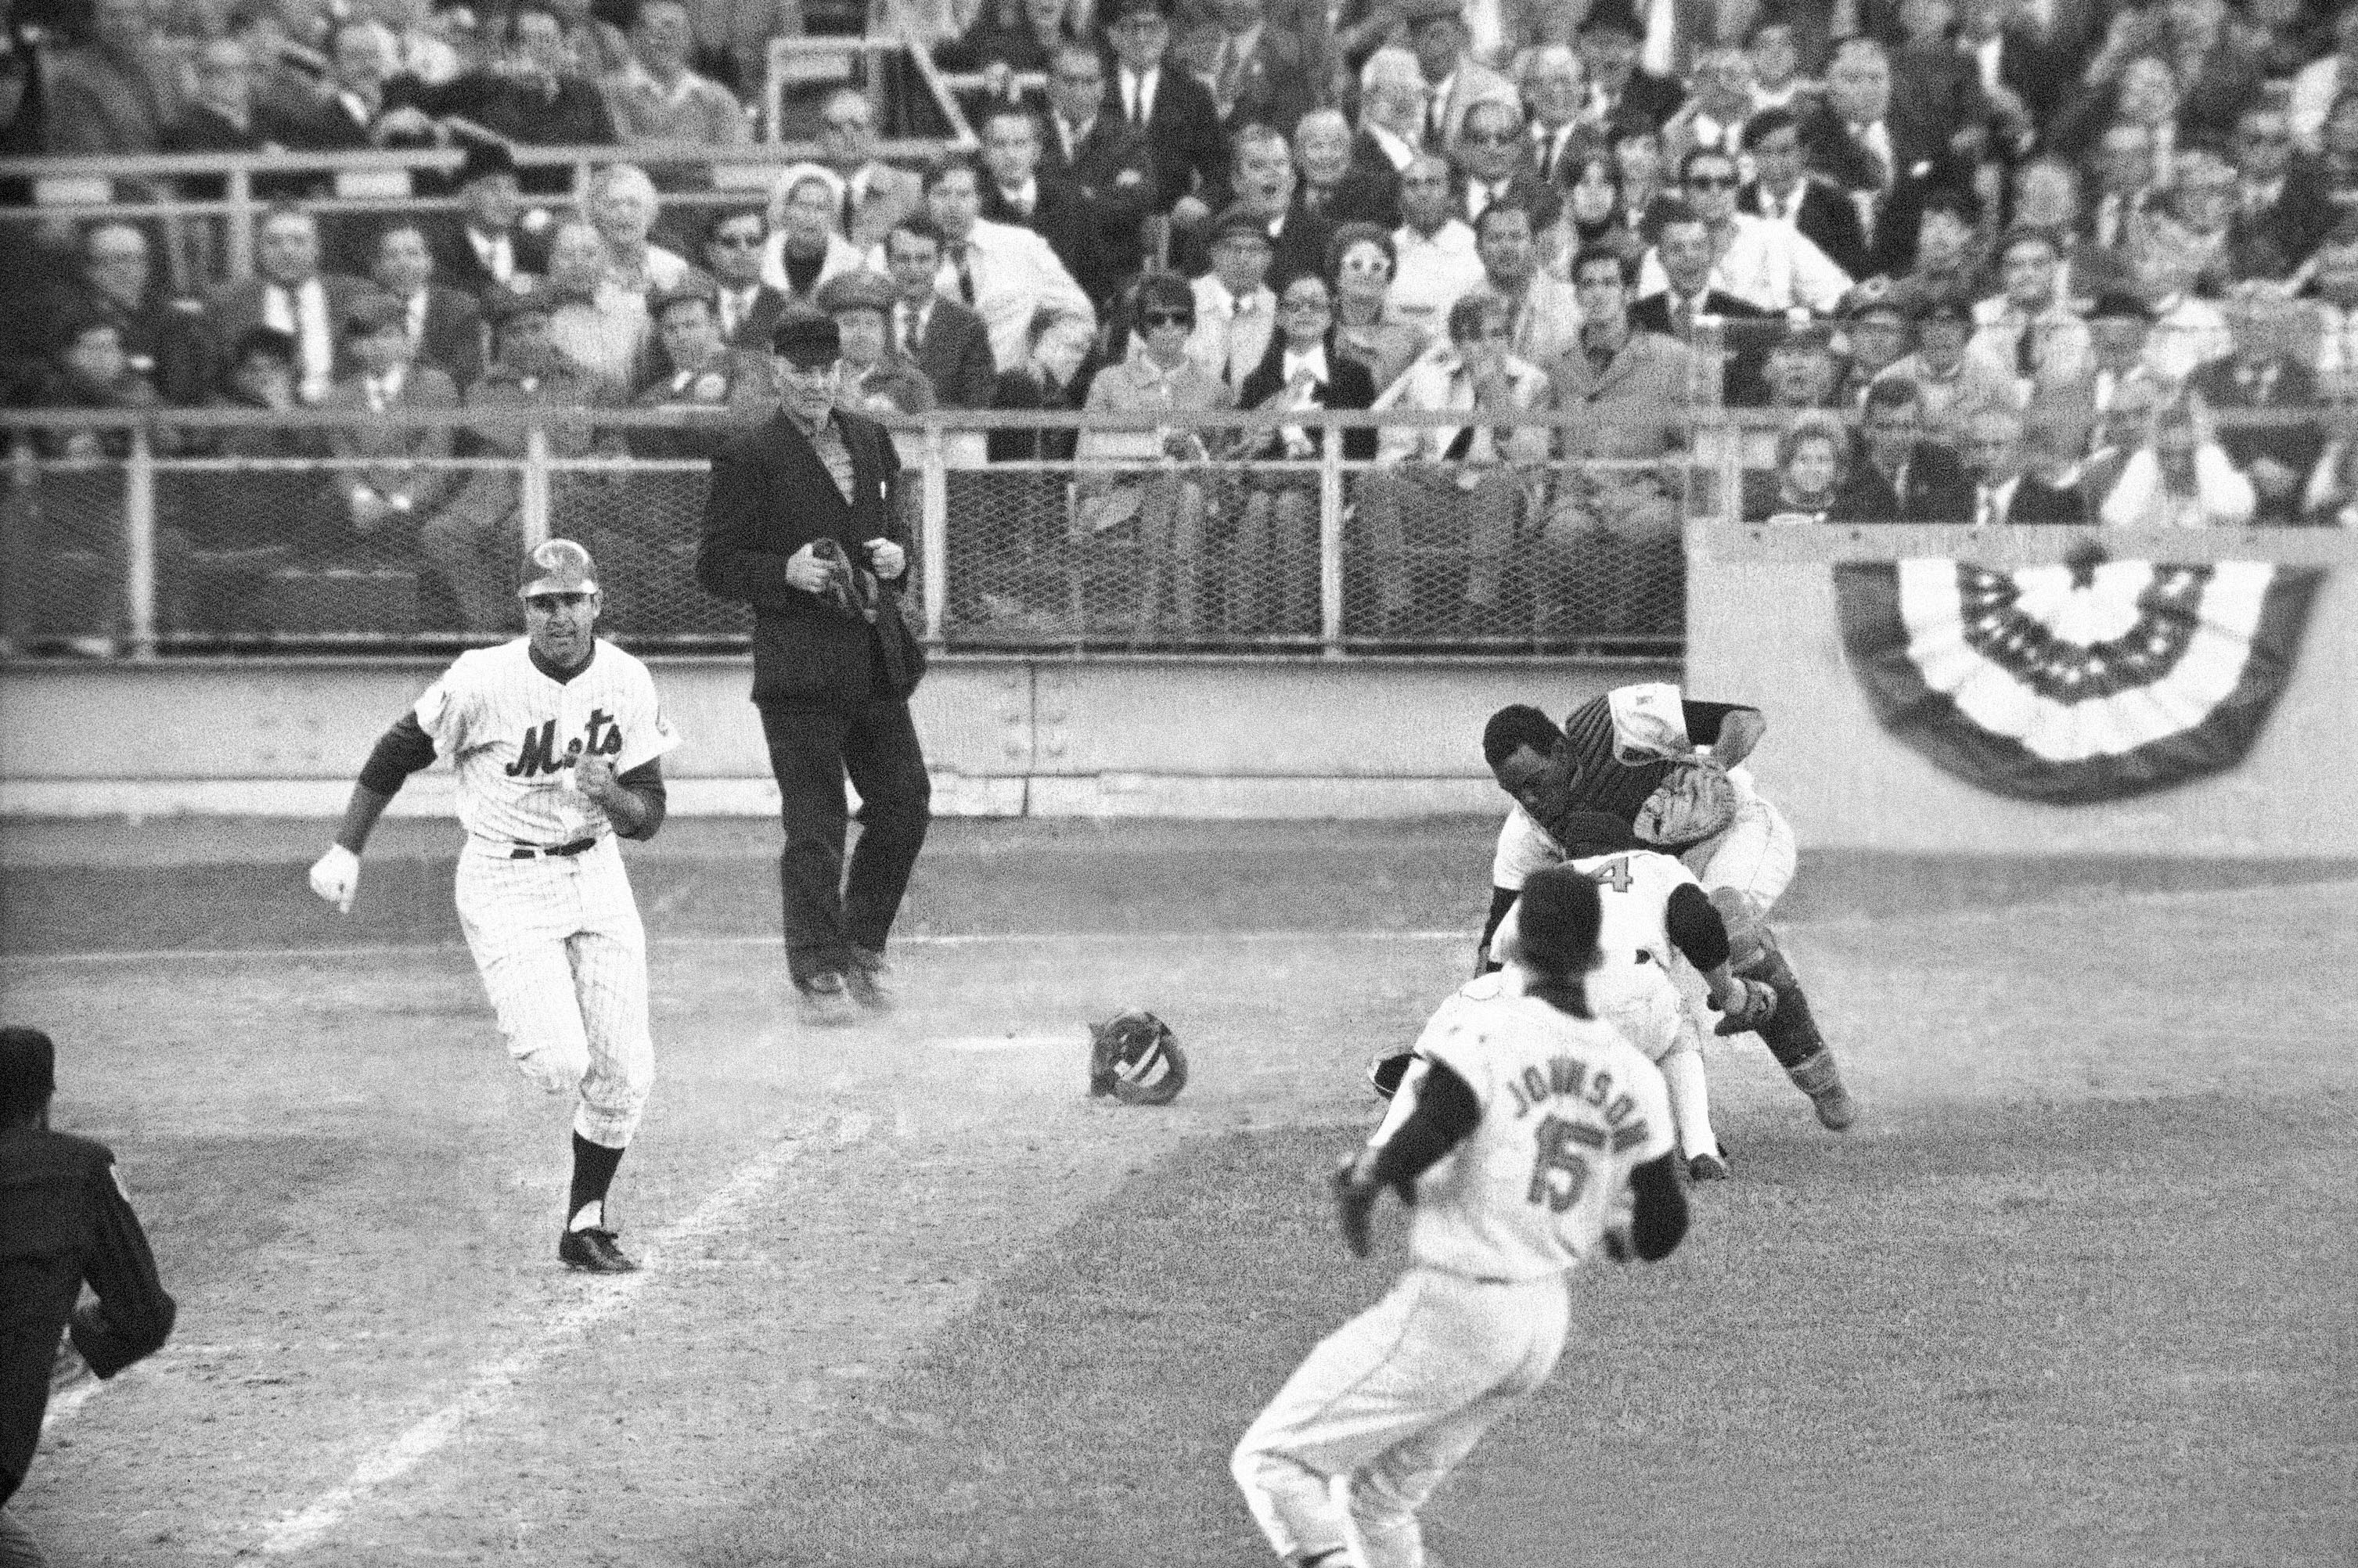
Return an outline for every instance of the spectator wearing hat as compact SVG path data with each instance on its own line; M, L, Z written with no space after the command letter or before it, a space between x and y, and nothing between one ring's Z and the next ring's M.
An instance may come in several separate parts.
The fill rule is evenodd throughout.
M1682 551L1676 490L1660 470L1615 467L1568 470L1557 492L1541 544L1540 611L1548 633L1671 630L1646 609L1671 610ZM1628 274L1617 250L1596 243L1575 254L1570 268L1580 317L1576 341L1544 365L1553 383L1556 407L1595 415L1561 432L1561 455L1569 461L1595 460L1619 463L1662 460L1686 449L1694 381L1691 350L1670 336L1641 328L1631 319Z
M1869 276L1866 232L1859 227L1858 210L1840 186L1810 168L1801 147L1801 124L1791 109L1763 109L1746 127L1746 150L1752 155L1753 178L1736 196L1737 211L1786 225L1825 254L1825 258L1854 278Z
M370 541L362 549L370 556L408 557L414 535L454 489L460 476L451 470L417 465L451 457L454 433L449 426L406 426L399 415L449 411L460 407L460 394L448 374L438 367L416 362L416 341L410 334L406 306L389 294L372 294L354 299L341 325L357 370L336 382L321 407L347 417L330 433L332 455L352 466L338 475L352 541Z
M1541 180L1560 189L1570 187L1583 157L1604 150L1598 130L1582 119L1586 99L1585 68L1577 51L1565 43L1547 43L1525 49L1520 57L1516 81L1529 121L1526 132L1526 156L1530 168Z
M1406 29L1408 45L1418 62L1425 91L1425 104L1419 124L1419 141L1425 149L1447 153L1455 149L1468 109L1480 101L1502 101L1519 106L1519 99L1511 81L1471 57L1462 0L1403 0L1398 8Z
M1842 333L1839 345L1844 362L1834 398L1834 406L1854 417L1863 413L1866 391L1877 376L1909 353L1914 344L1909 303L1892 290L1886 280L1876 279L1855 289L1841 309Z
M695 38L689 8L682 0L642 0L628 33L632 57L622 70L605 76L599 84L621 143L687 142L723 148L750 142L751 127L742 104L727 89L690 69ZM708 189L713 181L708 165L662 165L656 184L669 189Z
M1954 447L1961 436L1960 422L1966 412L1987 404L2018 405L2014 377L2004 369L1972 357L1966 351L1974 332L1973 306L1967 297L1952 292L1915 295L1911 315L1915 330L1915 350L1882 372L1878 379L1902 381L1912 386L1923 438Z
M1680 169L1682 199L1709 228L1714 255L1707 286L1775 312L1799 308L1827 315L1835 310L1852 286L1853 278L1792 225L1742 211L1738 200L1739 172L1736 157L1719 148L1698 148L1686 154ZM1670 285L1659 254L1650 250L1641 261L1637 287L1640 296L1664 291Z
M513 571L524 547L519 468L505 466L471 471L455 498L420 528L420 546L456 600L464 629L480 633L505 633L518 615ZM551 326L562 298L554 288L526 276L484 297L494 344L493 362L465 394L466 407L508 415L535 410L578 414L610 406L619 399L608 382L573 363L557 347ZM542 423L552 458L623 455L621 439L581 418L550 418ZM561 473L552 479L551 509L577 521L602 517L611 487L604 475ZM483 456L521 462L528 437L525 423L485 421L473 431Z
M2114 448L2125 454L2142 435L2146 416L2175 389L2151 367L2146 352L2152 334L2152 314L2147 303L2134 293L2116 291L2098 297L2086 315L2091 334L2091 373L2083 395L2096 422L2092 439L2096 449Z
M858 1003L883 1005L887 982L886 942L930 822L930 780L907 700L924 673L924 659L903 622L896 589L907 580L908 533L895 493L903 464L890 434L874 421L836 406L841 336L832 318L795 308L782 316L772 342L783 402L773 419L725 445L716 456L697 564L697 580L717 598L752 608L753 697L779 786L784 838L780 862L786 964L806 1018L838 1022ZM847 612L826 597L832 578L818 550L823 540L861 573L877 596L873 617ZM846 864L847 780L860 796L862 829Z
M295 335L301 357L299 387L306 405L317 405L337 376L353 368L341 329L357 297L376 291L364 279L320 272L320 236L317 221L302 209L281 205L266 211L256 229L256 276L218 287L208 297L203 317L215 345L235 343L252 326L265 325Z
M2314 377L2303 359L2313 328L2312 308L2303 302L2256 293L2224 304L2235 347L2232 355L2198 367L2187 384L2211 408L2278 412L2286 417L2271 423L2238 424L2222 431L2218 439L2231 460L2251 481L2257 497L2255 521L2282 524L2299 523L2303 491L2325 448L2325 436L2315 413L2320 400Z
M527 211L514 157L503 143L470 142L457 175L458 212L428 232L441 275L454 288L479 297L492 287L509 284L519 274L539 276L546 271L549 232L547 213L536 208Z
M761 275L763 256L768 236L767 219L758 208L716 208L706 220L700 250L713 288L719 330L730 347L766 356L770 332L791 299L786 293L765 283Z
M1079 487L1077 525L1098 534L1136 519L1143 560L1141 594L1133 613L1133 635L1142 643L1165 633L1192 637L1202 628L1209 452L1203 438L1191 428L1167 433L1087 429L1076 450L1080 461L1126 460L1142 465L1136 476L1085 475ZM1228 408L1235 402L1232 388L1189 356L1188 344L1196 328L1195 294L1186 281L1171 274L1149 273L1136 287L1135 316L1138 351L1100 370L1090 384L1086 408L1107 413L1186 413Z
M1386 308L1386 320L1412 327L1429 342L1440 338L1450 308L1468 290L1483 282L1485 270L1472 226L1456 215L1452 200L1452 178L1449 165L1436 154L1420 154L1401 175L1400 201L1402 222L1391 237L1396 264Z
M1575 42L1587 70L1589 100L1586 118L1599 125L1642 126L1658 133L1677 114L1687 95L1675 81L1643 67L1639 60L1647 32L1628 0L1595 0L1579 24Z
M866 270L836 277L821 288L814 305L835 320L838 332L842 363L838 395L839 406L871 416L922 414L936 406L934 390L922 371L892 345L891 325L899 294L892 279L885 274Z
M1189 358L1234 393L1262 361L1276 332L1277 295L1268 281L1272 250L1266 224L1253 213L1233 207L1215 221L1210 232L1211 269L1191 282L1195 326L1186 346Z
M1170 0L1114 0L1106 26L1115 59L1107 80L1104 113L1142 131L1153 154L1158 191L1155 206L1182 232L1200 227L1228 204L1228 146L1210 92L1184 69L1166 69L1172 38Z
M435 282L436 263L420 222L405 220L390 223L377 232L372 261L372 278L379 289L400 305L416 365L437 368L449 377L455 390L473 384L484 363L483 328L481 310L474 297Z
M974 311L987 325L995 363L1017 363L1025 352L1031 321L1042 308L1054 308L1097 319L1089 298L1044 238L1027 229L981 218L983 177L977 160L954 152L938 160L925 176L926 208L942 238L943 261L936 280L937 292Z
M1869 384L1856 447L1828 520L1841 523L1882 524L1918 522L1963 523L1973 514L1973 489L1955 453L1948 447L1926 438L1920 396L1915 384L1904 376L1885 374Z
M1547 373L1510 352L1514 319L1508 301L1479 287L1456 300L1446 315L1447 342L1412 365L1386 396L1386 406L1405 412L1457 412L1466 416L1463 426L1387 426L1380 433L1379 467L1363 480L1360 506L1372 552L1379 633L1394 634L1414 627L1418 577L1412 573L1409 545L1438 535L1465 547L1465 578L1444 588L1446 618L1476 631L1502 631L1501 597L1511 546L1533 493L1531 466L1546 461L1553 443L1547 427L1487 421L1549 407L1553 395Z
M676 427L633 429L627 438L633 455L651 459L709 458L729 437L767 416L778 398L770 355L736 346L723 334L719 316L719 291L710 278L692 273L673 287L653 296L649 308L661 348L662 367L633 400L633 406L674 413L681 417Z

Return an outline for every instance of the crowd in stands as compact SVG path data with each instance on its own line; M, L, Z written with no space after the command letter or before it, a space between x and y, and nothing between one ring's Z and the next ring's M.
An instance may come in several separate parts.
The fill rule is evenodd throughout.
M767 334L785 311L828 311L844 328L848 405L862 408L1386 408L1465 412L1464 426L1368 431L1345 455L1387 460L1354 493L1377 553L1448 523L1466 542L1464 599L1479 620L1505 571L1644 573L1674 540L1696 401L1777 411L1740 502L1750 518L2210 524L2358 522L2357 456L2334 407L2358 389L2358 5L2297 0L1026 0L909 6L941 64L977 74L968 104L980 146L906 168L878 158L880 95L847 88L818 105L819 158L786 168L766 202L732 203L702 168L631 162L633 143L749 137L766 39L803 28L802 0L543 0L435 8L425 0L49 0L18 6L0 76L0 146L50 154L460 145L446 202L387 217L324 205L319 176L270 174L251 279L171 293L146 220L85 224L74 254L12 273L0 367L20 406L349 408L356 433L330 446L387 464L380 480L346 485L341 526L410 529L466 604L514 503L495 483L406 481L399 460L449 452L448 433L372 431L364 414L392 405L763 407ZM1095 481L1074 503L1088 527L1135 517L1172 564L1141 622L1213 612L1191 578L1210 547L1268 555L1270 598L1230 617L1302 610L1309 491L1281 472L1245 483ZM1321 432L1290 427L1151 453L1119 431L1085 437L1081 458L1307 459ZM693 457L703 435L576 427L584 449ZM612 146L584 191L565 169L518 170L510 146ZM1070 436L1018 430L988 440L1001 460L1074 456ZM1557 431L1481 418L1530 408L1593 411ZM97 450L101 436L42 436L50 456ZM1389 568L1373 583L1381 611L1406 602Z

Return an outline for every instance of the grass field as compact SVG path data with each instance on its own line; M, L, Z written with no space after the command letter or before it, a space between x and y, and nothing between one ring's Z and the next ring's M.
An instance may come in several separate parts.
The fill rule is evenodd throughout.
M22 833L8 846L0 1008L61 1038L59 1122L116 1147L183 1314L172 1346L111 1384L70 1388L15 1509L60 1563L174 1564L256 1557L332 1564L1249 1564L1268 1561L1225 1476L1227 1448L1311 1344L1382 1291L1400 1260L1395 1216L1363 1264L1333 1238L1318 1181L1377 1112L1357 1075L1462 979L1483 870L1483 824L948 830L930 851L902 957L908 994L888 1022L813 1033L782 1014L758 868L734 842L635 862L654 927L660 1082L617 1203L646 1271L617 1281L567 1275L553 1261L566 1117L507 1069L424 849L344 926L322 927L272 833L211 855ZM1806 872L1787 935L1866 1109L1853 1134L1823 1134L1756 1043L1709 1059L1736 1181L1699 1191L1695 1233L1667 1264L1577 1278L1574 1342L1555 1377L1433 1501L1428 1539L1445 1568L1539 1564L2346 1566L2358 1541L2358 1069L2348 1048L2352 868L1845 863ZM1081 1020L1142 1003L1180 1028L1195 1080L1164 1111L1087 1102Z

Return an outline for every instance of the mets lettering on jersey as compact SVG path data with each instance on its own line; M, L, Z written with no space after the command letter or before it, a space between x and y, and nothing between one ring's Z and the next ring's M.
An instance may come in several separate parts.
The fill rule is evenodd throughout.
M599 640L589 665L561 684L532 664L527 640L464 653L416 705L416 720L458 770L458 815L471 836L493 842L553 845L605 834L610 829L603 809L573 785L572 767L585 755L606 756L622 774L675 749L680 741L661 712L653 681L644 664L610 643Z

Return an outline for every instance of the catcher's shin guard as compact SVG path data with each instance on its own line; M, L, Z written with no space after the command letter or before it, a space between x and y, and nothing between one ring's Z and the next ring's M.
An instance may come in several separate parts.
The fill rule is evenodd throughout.
M1855 1120L1856 1108L1841 1078L1837 1064L1815 1022L1805 993L1777 943L1763 927L1763 945L1739 972L1769 984L1778 992L1778 1010L1758 1030L1763 1041L1796 1087L1812 1098L1819 1121L1830 1130L1844 1130Z

